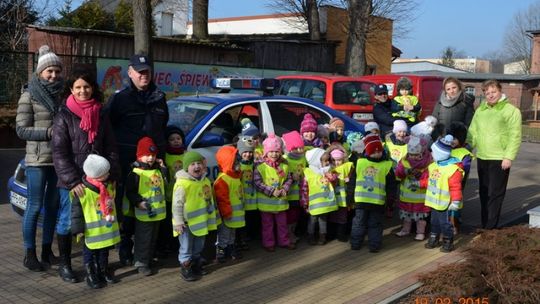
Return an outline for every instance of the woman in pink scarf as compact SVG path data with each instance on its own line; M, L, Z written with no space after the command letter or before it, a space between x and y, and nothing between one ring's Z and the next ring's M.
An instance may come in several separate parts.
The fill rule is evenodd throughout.
M109 119L101 111L103 98L95 77L89 70L73 70L66 82L65 91L66 101L60 108L54 120L52 140L53 144L54 166L58 176L58 185L60 196L59 216L56 231L57 231L60 256L59 276L66 282L74 282L78 281L71 268L71 208L70 193L80 197L85 193L85 186L82 181L84 174L82 165L89 154L98 154L106 158L111 165L109 181L116 181L120 173L116 148L116 144Z

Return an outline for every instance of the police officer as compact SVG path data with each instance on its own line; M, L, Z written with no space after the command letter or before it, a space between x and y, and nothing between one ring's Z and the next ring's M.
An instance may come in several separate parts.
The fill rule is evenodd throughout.
M169 116L165 95L152 81L152 72L151 63L146 55L136 54L130 58L128 70L129 86L117 92L111 96L106 108L109 114L117 142L122 173L122 180L118 184L116 202L117 210L122 210L122 204L125 178L130 171L130 164L136 160L136 148L138 140L145 136L151 137L158 147L158 158L163 158L166 146L165 132ZM134 231L134 219L127 210L123 212L118 212L121 223L122 239L119 252L120 260L123 265L130 265L133 261L133 243L132 238Z

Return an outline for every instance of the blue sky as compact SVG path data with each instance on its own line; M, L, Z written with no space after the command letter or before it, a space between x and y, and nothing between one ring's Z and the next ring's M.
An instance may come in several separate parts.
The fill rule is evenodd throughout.
M444 48L451 46L471 57L481 57L487 53L501 49L506 28L508 27L513 16L516 12L525 10L531 3L540 2L540 0L455 0L451 1L431 0L416 0L419 4L417 11L417 18L412 22L411 31L406 39L398 39L392 43L403 51L402 58L426 58L439 57ZM265 4L265 0L209 0L209 18L218 18L244 16L274 13ZM50 3L58 3L60 7L64 1L58 0L49 0ZM74 8L83 1L73 0ZM47 0L37 0L42 3Z

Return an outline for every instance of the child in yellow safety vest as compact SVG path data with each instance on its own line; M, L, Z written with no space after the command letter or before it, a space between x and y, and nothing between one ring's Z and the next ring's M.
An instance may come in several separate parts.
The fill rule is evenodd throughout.
M272 133L263 141L264 157L264 162L257 165L254 171L254 183L258 192L257 205L261 213L262 244L265 249L270 252L274 252L276 243L274 231L274 227L276 227L277 233L277 244L281 247L292 249L296 248L295 244L289 241L287 222L287 216L286 212L289 207L287 196L293 180L289 170L288 166L282 156L283 147L281 139Z
M434 162L429 165L427 173L421 178L420 187L427 188L426 192L425 205L431 208L431 232L428 241L425 245L426 248L431 249L440 246L439 238L441 233L443 237L443 243L440 252L450 252L454 248L453 243L454 235L452 225L449 220L449 211L458 210L462 208L462 188L461 184L463 176L462 164L459 159L451 156L451 145L454 138L452 135L447 135L431 145L431 151Z
M325 165L323 161L324 150L320 148L314 148L306 152L306 156L309 166L304 169L304 175L301 187L301 204L310 215L308 226L309 244L313 245L317 244L322 245L326 244L327 222L327 217L330 212L337 210L336 197L333 184L337 179L337 174L330 172L330 165L327 156ZM317 224L319 228L319 237L317 242L315 235L315 227Z
M415 124L420 114L422 108L420 103L417 97L412 94L412 83L410 79L406 77L403 77L398 80L396 84L397 94L392 101L391 108L392 116L406 121L409 127Z
M250 145L243 141L239 140L237 143L237 147L240 164L242 186L244 196L243 203L245 214L245 226L236 229L236 242L235 249L249 250L248 240L260 238L260 215L257 206L257 193L253 182L254 160L254 146Z
M413 220L416 224L416 233L415 240L422 241L425 239L426 219L429 217L431 209L424 205L425 197L425 189L420 189L420 179L431 163L432 159L428 149L428 143L426 138L421 138L411 135L407 144L407 155L399 161L395 171L395 176L400 182L400 190L399 213L400 219L403 221L401 230L395 234L399 237L407 236L410 234Z
M222 224L218 226L218 230L216 246L216 258L219 263L225 263L227 258L238 259L242 257L239 250L235 247L236 229L241 228L245 226L244 196L242 184L239 157L237 148L230 146L223 146L216 152L216 160L220 171L213 185L216 201L220 215L222 219Z
M114 201L115 193L115 184L107 182L109 175L110 164L106 158L95 154L89 154L83 165L83 170L85 174L82 181L85 187L83 196L73 196L72 203L72 217L71 232L79 237L84 234L83 259L86 271L86 283L90 288L95 289L103 287L108 283L112 284L117 283L112 270L108 266L109 249L120 242L120 235L118 223L116 219L116 214Z
M332 172L336 174L337 178L335 187L334 187L336 195L336 201L338 208L336 211L331 212L328 216L328 223L335 226L335 235L339 242L348 242L347 233L348 211L352 204L350 206L347 201L347 190L353 188L354 188L354 181L352 177L354 169L354 164L348 160L347 153L344 147L337 143L333 143L326 151L330 157L330 164L332 168Z
M406 122L403 120L395 120L393 124L393 132L386 135L385 140L385 144L386 152L393 162L394 169L397 164L407 153L407 143L408 128ZM399 182L393 180L389 181L386 199L386 215L388 218L392 218L394 208L397 204L399 197Z
M132 165L132 170L128 175L126 179L125 190L125 194L135 213L135 228L134 265L140 274L147 276L152 275L150 264L154 256L160 221L166 219L165 186L165 179L167 176L167 169L161 159L157 159L158 148L150 137L143 137L138 142L136 155L137 159Z
M157 242L157 256L166 256L168 253L178 251L178 240L172 235L172 215L171 211L172 201L172 194L174 185L176 180L175 176L178 171L182 169L182 161L185 150L184 145L184 134L182 130L174 126L168 126L166 130L167 146L164 160L168 171L168 181L165 188L166 197L166 219L160 222L159 234Z
M307 162L304 153L304 143L299 131L292 131L282 135L285 146L287 152L284 157L286 159L289 170L292 175L293 181L289 190L287 198L289 205L287 212L287 222L289 237L289 241L296 244L299 241L295 233L297 224L303 211L300 205L300 184L304 174L304 170L307 166Z
M460 160L463 167L464 174L462 182L462 191L464 190L468 177L470 170L471 164L474 157L470 147L466 143L467 130L467 126L463 123L458 121L453 121L450 125L446 133L453 136L454 140L452 144L451 156L456 158ZM457 235L459 231L460 217L461 217L460 210L453 210L449 212L450 222L452 223L454 231L454 235Z
M201 254L204 247L205 239L206 235L212 230L216 230L220 220L219 215L217 214L211 182L206 176L206 162L202 155L194 151L189 151L184 154L183 163L183 169L177 172L176 177L176 182L173 191L172 211L174 235L179 237L180 246L178 258L181 266L181 274L184 280L189 281L194 281L199 279L206 273L202 267Z
M383 230L382 219L384 212L384 207L388 180L394 179L392 167L392 161L387 159L383 151L383 147L378 135L370 134L363 138L365 150L364 154L366 158L358 158L356 165L356 185L354 194L355 208L355 215L353 219L350 240L351 250L360 250L366 234L368 234L369 252L377 252L381 249Z

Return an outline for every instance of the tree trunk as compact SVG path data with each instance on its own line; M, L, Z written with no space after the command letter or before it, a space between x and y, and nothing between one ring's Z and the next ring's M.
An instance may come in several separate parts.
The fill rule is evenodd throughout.
M146 55L151 58L151 50L152 28L152 11L151 7L150 0L133 0L133 11L134 33L134 54L142 54Z
M321 33L320 32L320 24L318 7L317 2L316 0L307 0L307 14L308 28L310 35L310 39L314 41L316 41L320 40Z
M193 0L193 30L192 39L199 40L204 39L208 39L208 0Z
M367 36L369 25L369 18L372 8L372 0L349 0L349 33L347 45L345 64L345 73L349 76L360 76L366 74L367 63L365 51Z

